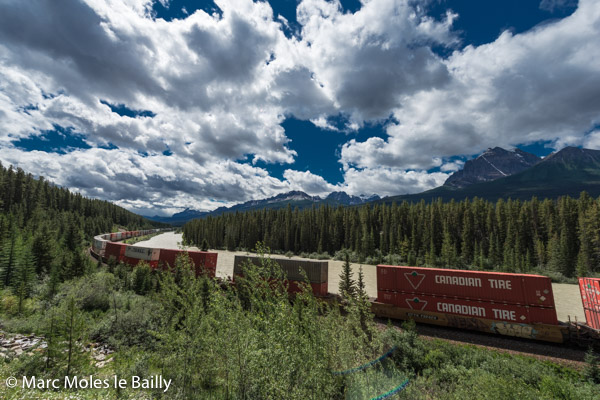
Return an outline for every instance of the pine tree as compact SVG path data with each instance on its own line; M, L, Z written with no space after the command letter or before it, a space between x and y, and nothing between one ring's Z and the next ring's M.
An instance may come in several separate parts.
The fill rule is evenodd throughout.
M357 285L357 293L360 299L368 299L368 296L366 290L366 285L364 281L364 275L362 265L359 268L358 278Z
M30 296L35 280L35 260L29 246L25 245L22 250L15 267L14 275L12 285L15 293L18 299L18 311L20 315L23 310L23 301Z
M60 329L60 339L64 346L63 354L65 355L66 371L65 376L70 376L72 371L77 369L86 364L87 354L84 350L83 353L78 347L85 342L85 328L86 324L85 317L77 305L73 296L65 299L61 312L63 319Z
M151 271L150 267L146 262L141 262L134 267L131 276L132 281L131 286L135 293L141 295L148 294L152 286Z
M549 270L559 272L563 271L564 265L564 256L563 252L561 248L561 242L559 238L558 234L554 234L550 240L547 247L548 267Z
M467 208L464 213L463 218L463 224L461 238L461 257L465 264L469 264L473 262L473 259L479 255L474 247L474 237L472 215Z
M83 276L88 267L89 259L85 256L81 250L74 251L66 260L65 267L63 271L63 279L72 279L78 277Z
M53 307L49 314L49 319L46 323L46 328L44 334L46 341L47 346L46 349L46 355L45 370L48 372L55 362L60 355L60 349L57 336L57 327L58 323L56 313L56 309Z
M339 291L341 296L346 298L349 297L353 297L355 293L355 283L352 277L352 273L349 254L347 250L345 253L345 259L341 274L340 273Z
M66 248L72 252L74 252L80 249L82 240L81 233L77 224L77 221L73 217L69 217L67 221L67 225L65 234L64 239L64 244Z
M600 384L600 357L596 356L592 348L590 347L585 356L584 360L586 364L584 368L584 376L591 382L596 384Z
M452 240L450 232L445 228L444 232L441 253L442 262L445 267L449 267L456 266L457 260L456 249Z
M205 237L202 241L201 247L201 251L208 251L209 247L209 244Z
M52 265L54 255L54 241L50 232L46 224L43 224L39 232L34 237L32 244L32 252L35 259L35 268L38 275L49 273Z
M21 236L15 230L11 230L3 242L4 242L3 247L0 251L0 284L4 287L12 287L15 270L23 251L23 241Z

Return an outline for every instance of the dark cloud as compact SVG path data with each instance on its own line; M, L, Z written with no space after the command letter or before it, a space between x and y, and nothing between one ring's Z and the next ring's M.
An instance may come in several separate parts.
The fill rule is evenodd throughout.
M103 25L107 22L84 2L75 0L33 0L28 2L12 1L0 3L0 41L13 51L10 62L27 69L43 70L53 75L59 85L82 99L93 98L90 89L95 94L111 95L123 99L131 99L131 92L141 91L159 94L162 90L147 68L148 60L146 56L157 51L149 37L133 36L117 31L111 31L116 36L111 38Z

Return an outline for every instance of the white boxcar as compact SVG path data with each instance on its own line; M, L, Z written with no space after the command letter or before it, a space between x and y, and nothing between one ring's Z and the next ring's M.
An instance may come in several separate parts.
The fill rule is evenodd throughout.
M150 261L154 261L159 259L160 253L160 249L149 248L145 247L131 246L127 246L124 256L128 257L143 260Z
M107 241L102 239L97 236L97 237L94 238L94 249L99 250L104 250L106 246Z

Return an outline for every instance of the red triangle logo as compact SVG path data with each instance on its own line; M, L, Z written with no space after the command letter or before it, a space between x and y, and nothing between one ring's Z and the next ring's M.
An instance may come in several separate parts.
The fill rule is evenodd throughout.
M428 302L423 300L421 300L417 297L412 298L414 299L407 299L405 300L408 305L412 310L416 310L423 311L425 308Z
M418 288L423 281L426 275L424 274L420 274L415 271L413 271L409 273L404 273L405 276L415 291Z

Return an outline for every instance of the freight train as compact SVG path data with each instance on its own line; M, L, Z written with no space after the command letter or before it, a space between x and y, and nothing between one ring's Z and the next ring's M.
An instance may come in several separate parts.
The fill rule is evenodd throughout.
M93 255L105 261L109 261L111 258L118 262L122 262L129 265L134 266L143 261L150 265L153 268L166 268L174 265L177 257L183 253L187 253L195 267L196 274L204 273L214 278L216 274L217 253L213 253L201 251L191 251L168 249L155 248L136 246L119 243L119 241L134 237L138 237L160 232L160 229L153 229L149 230L127 231L103 234L94 237L92 244L91 251Z
M600 278L580 278L579 286L587 323L576 321L558 321L550 277L535 275L401 266L377 265L377 298L370 299L372 311L377 317L406 320L412 319L416 322L558 343L573 342L587 346L600 344ZM185 251L129 246L117 242L122 239L152 233L158 230L106 234L95 236L91 251L106 260L110 257L133 266L143 260L155 268L174 264L177 255ZM288 280L288 290L292 293L299 292L299 283L307 279L315 295L324 299L330 299L334 296L328 292L328 262L277 258L271 258L280 265ZM187 251L198 272L202 271L212 277L216 274L217 253L194 251ZM251 256L234 256L234 278L243 274L243 265L249 262L260 266L260 258Z

